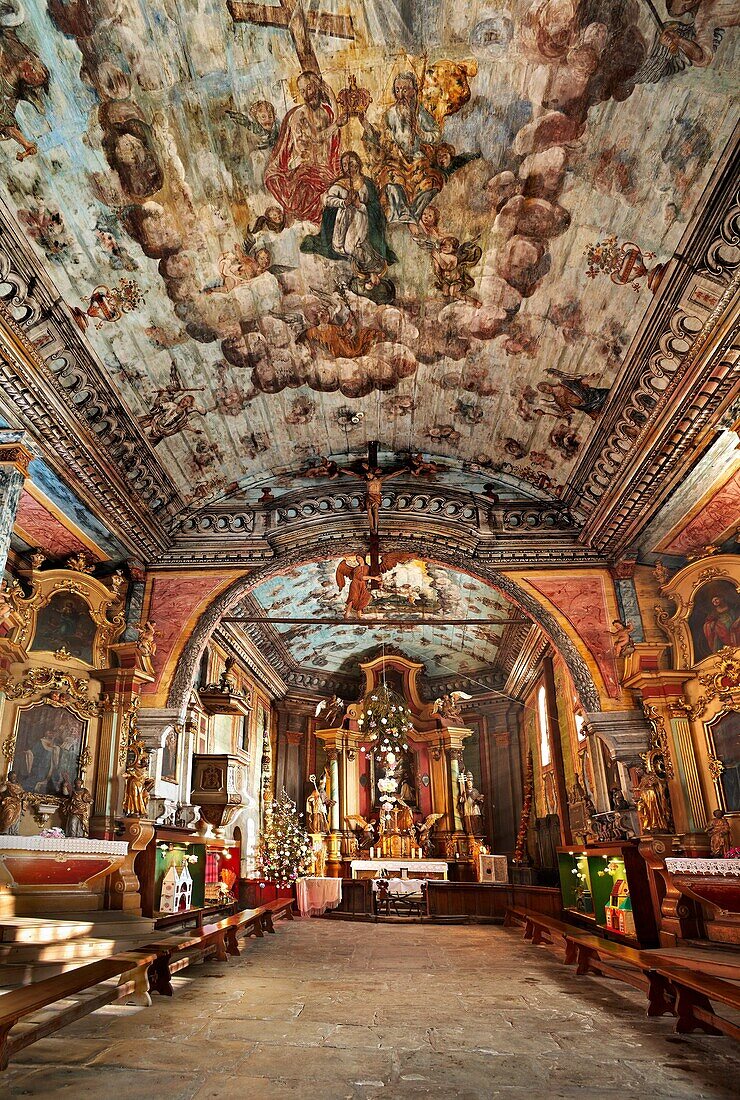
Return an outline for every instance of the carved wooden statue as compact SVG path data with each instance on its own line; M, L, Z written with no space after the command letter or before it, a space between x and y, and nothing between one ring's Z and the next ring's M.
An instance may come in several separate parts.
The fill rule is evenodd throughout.
M670 831L670 811L668 801L666 783L654 772L648 771L643 774L634 792L635 801L642 829L645 833Z
M473 836L479 836L483 834L482 805L485 797L474 787L472 773L468 772L459 778L461 787L458 799L460 814L464 821L466 834Z
M323 774L317 787L315 774L310 777L315 787L306 800L306 829L311 834L329 833L329 823L328 812L329 802L326 792L327 779Z
M714 810L713 816L706 829L710 842L710 853L713 858L725 858L729 849L732 845L731 840L731 827L722 809Z
M14 771L10 771L0 793L0 834L7 835L18 835L22 813L25 793L23 787L17 783L17 776Z
M154 778L148 775L148 767L149 755L142 741L137 739L130 744L130 763L125 774L126 783L123 804L123 812L125 816L145 817L147 813L151 791L155 783Z
M63 789L64 799L62 810L65 821L65 833L68 838L83 838L89 836L89 820L93 799L89 791L79 777L75 782L72 790L65 784Z

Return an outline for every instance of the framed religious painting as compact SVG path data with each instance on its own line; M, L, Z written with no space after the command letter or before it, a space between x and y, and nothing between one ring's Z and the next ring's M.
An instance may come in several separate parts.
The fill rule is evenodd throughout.
M740 813L740 711L726 711L719 714L716 718L706 725L712 755L711 768L721 807L729 813Z
M162 762L161 777L162 781L175 784L179 779L178 775L180 734L179 727L173 726L168 732L166 736L162 752Z
M735 585L729 580L716 579L702 586L697 593L689 619L689 626L692 638L695 663L727 647L740 645L740 598Z
M69 656L77 658L89 665L93 664L93 648L98 627L91 615L87 601L75 593L63 591L53 594L48 602L38 610L35 633L32 646L33 650L56 652L65 651Z
M81 758L87 742L89 721L64 707L42 702L32 706L20 707L17 712L14 735L14 752L10 770L15 771L19 782L28 793L60 797L64 784L71 788L79 774Z

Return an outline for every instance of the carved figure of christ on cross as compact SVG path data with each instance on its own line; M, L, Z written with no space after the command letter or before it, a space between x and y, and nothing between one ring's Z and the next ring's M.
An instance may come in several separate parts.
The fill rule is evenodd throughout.
M228 9L235 23L248 23L260 26L267 26L287 30L291 37L296 53L301 71L312 71L321 76L311 37L311 33L322 33L332 37L353 40L355 36L351 16L325 12L305 11L304 0L280 0L272 4L244 2L237 0L227 0Z

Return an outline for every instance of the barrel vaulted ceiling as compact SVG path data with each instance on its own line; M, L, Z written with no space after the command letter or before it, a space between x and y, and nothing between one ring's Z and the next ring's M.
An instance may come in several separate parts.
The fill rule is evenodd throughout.
M475 577L404 555L396 555L397 561L384 561L383 585L370 589L371 599L358 616L352 579L358 559L351 557L326 560L297 567L260 584L233 614L249 623L268 616L272 622L262 627L276 644L290 667L355 676L358 660L385 647L394 647L423 665L426 675L435 680L477 681L505 668L512 649L530 625L525 616L501 594Z
M60 311L71 311L138 431L141 447L156 455L188 507L268 485L278 494L321 455L361 454L368 439L379 439L382 453L434 455L446 466L449 482L478 490L491 480L505 496L560 496L615 393L626 353L660 278L731 135L738 37L730 4L624 0L551 0L455 3L450 0L282 0L263 5L196 0L9 0L0 7L0 70L3 102L0 193L58 290Z

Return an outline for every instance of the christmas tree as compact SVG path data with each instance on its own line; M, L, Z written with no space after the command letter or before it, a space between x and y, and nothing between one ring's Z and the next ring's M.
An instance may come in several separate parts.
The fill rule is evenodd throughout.
M272 803L272 814L267 818L260 845L259 863L261 874L268 880L282 887L291 886L299 876L307 873L311 863L311 841L298 816L296 805L283 788L278 800Z

